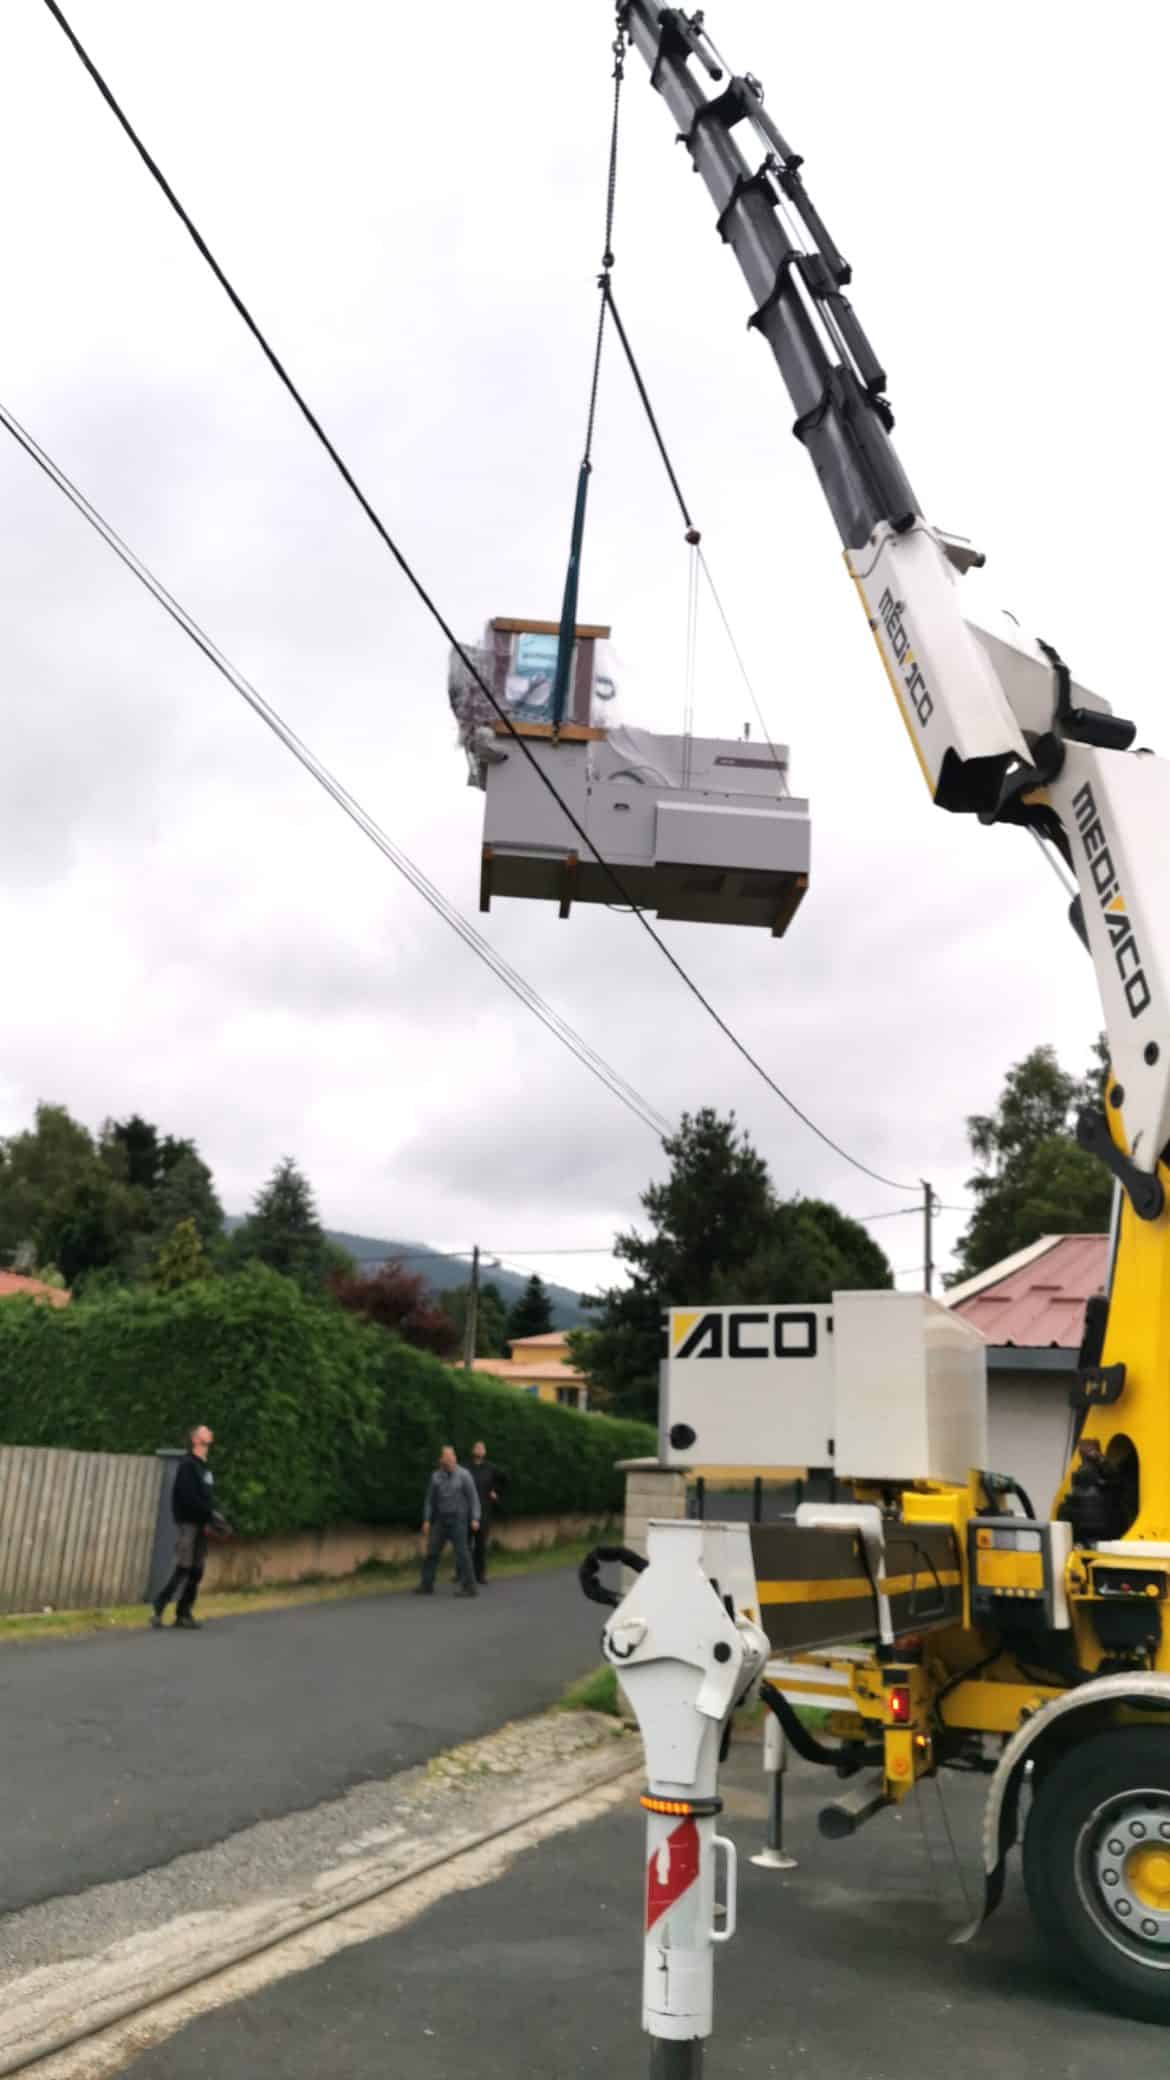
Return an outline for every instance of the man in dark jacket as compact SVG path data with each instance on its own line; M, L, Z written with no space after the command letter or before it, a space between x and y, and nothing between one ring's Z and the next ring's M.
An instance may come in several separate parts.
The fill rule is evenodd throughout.
M472 1541L472 1556L476 1581L481 1586L486 1585L486 1562L493 1507L499 1503L507 1478L503 1470L487 1458L485 1442L476 1441L472 1448L470 1471L479 1498L479 1525Z
M422 1531L427 1541L420 1582L415 1594L432 1594L438 1563L444 1544L449 1541L454 1549L461 1595L476 1595L469 1546L469 1534L473 1535L479 1530L479 1504L475 1486L467 1469L459 1466L453 1446L445 1445L441 1450L439 1464L429 1481L425 1498Z
M178 1468L172 1493L172 1513L176 1527L175 1565L171 1577L155 1599L150 1620L152 1628L162 1627L164 1610L173 1597L177 1597L174 1626L183 1629L201 1629L192 1612L203 1572L209 1530L227 1531L227 1524L213 1504L214 1477L206 1462L214 1438L209 1428L202 1424L191 1431L188 1451Z

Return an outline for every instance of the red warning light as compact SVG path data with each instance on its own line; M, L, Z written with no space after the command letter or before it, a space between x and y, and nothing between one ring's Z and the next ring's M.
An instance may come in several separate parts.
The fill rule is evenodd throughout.
M910 1688L903 1686L897 1686L890 1689L887 1695L887 1708L890 1721L896 1726L904 1726L910 1723L911 1715L911 1697Z

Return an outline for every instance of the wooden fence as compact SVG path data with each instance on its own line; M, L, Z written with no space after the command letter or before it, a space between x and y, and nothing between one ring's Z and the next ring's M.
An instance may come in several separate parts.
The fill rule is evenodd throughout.
M163 1464L158 1458L0 1445L0 1613L78 1609L145 1599L163 1479Z

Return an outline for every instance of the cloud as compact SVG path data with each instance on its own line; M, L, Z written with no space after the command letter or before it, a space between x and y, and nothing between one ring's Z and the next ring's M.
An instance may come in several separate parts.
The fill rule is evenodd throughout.
M309 782L14 449L0 444L0 561L9 701L0 794L10 996L0 1126L11 1131L44 1094L91 1120L137 1108L200 1140L229 1206L242 1207L282 1153L297 1154L335 1225L434 1240L577 1244L629 1222L660 1155L651 1137L514 1004ZM411 25L414 74L444 79L444 98L386 89L403 61L395 24L372 0L340 0L324 42L307 10L209 0L197 22L132 0L81 24L97 56L457 630L472 637L493 612L556 613L585 411L608 109L608 28L593 12L517 0L506 27L469 0ZM9 65L23 85L0 143L0 171L22 199L7 245L6 398L231 655L480 929L669 1118L705 1103L735 1109L785 1188L832 1195L856 1213L909 1203L817 1142L758 1081L627 917L478 902L479 798L465 787L445 701L445 646L164 207L47 17L12 22ZM1045 1038L1078 1068L1099 1022L1090 971L1063 921L1061 896L1024 838L937 814L922 791L768 352L745 328L746 294L637 59L630 60L617 222L620 302L771 729L792 747L794 785L813 801L813 887L786 940L668 925L661 935L785 1091L880 1177L965 1197L965 1115L992 1102L1007 1066ZM1157 76L1075 17L1061 23L1062 94L1048 92L1052 26L1012 13L1013 73L1003 76L1004 5L966 25L963 99L936 90L954 72L949 29L922 0L908 0L898 68L929 182L874 182L889 137L864 64L823 67L823 26L722 0L719 41L760 74L857 275L852 296L888 366L905 461L936 519L975 534L992 556L988 597L1014 605L1157 739L1156 624L1130 545L1158 537L1157 469L1139 472L1083 399L1083 369L1115 365L1114 314L1082 293L1084 238L1108 206L1111 271L1135 279L1156 237ZM646 428L612 342L604 366L581 610L615 625L636 721L676 729L684 705L686 550ZM706 601L699 630L697 726L736 734L755 713ZM922 1244L909 1216L873 1230L911 1271ZM862 50L867 17L853 0L840 18L842 49ZM1090 168L1075 125L1091 93L1100 148ZM1077 353L1051 351L1061 312L1076 308ZM985 154L987 107L1001 109L997 155Z

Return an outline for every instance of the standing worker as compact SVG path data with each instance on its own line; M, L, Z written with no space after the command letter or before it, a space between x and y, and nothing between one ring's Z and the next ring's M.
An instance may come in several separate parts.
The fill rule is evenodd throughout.
M474 1597L477 1593L472 1571L469 1540L480 1529L480 1510L476 1487L469 1472L458 1465L453 1446L443 1445L438 1464L430 1479L424 1503L423 1535L427 1541L420 1582L415 1594L432 1595L439 1556L448 1540L453 1545L460 1586L457 1594Z
M499 1503L507 1477L503 1470L488 1459L484 1442L480 1440L473 1444L470 1471L477 1493L479 1505L479 1524L472 1541L472 1554L476 1584L486 1586L486 1561L493 1506Z
M214 1437L209 1427L200 1424L190 1431L188 1452L178 1466L170 1504L176 1527L175 1565L169 1580L154 1601L150 1623L155 1630L163 1625L163 1613L171 1598L178 1596L174 1626L180 1629L202 1629L192 1613L203 1571L209 1530L227 1533L228 1525L213 1503L214 1477L206 1462Z

